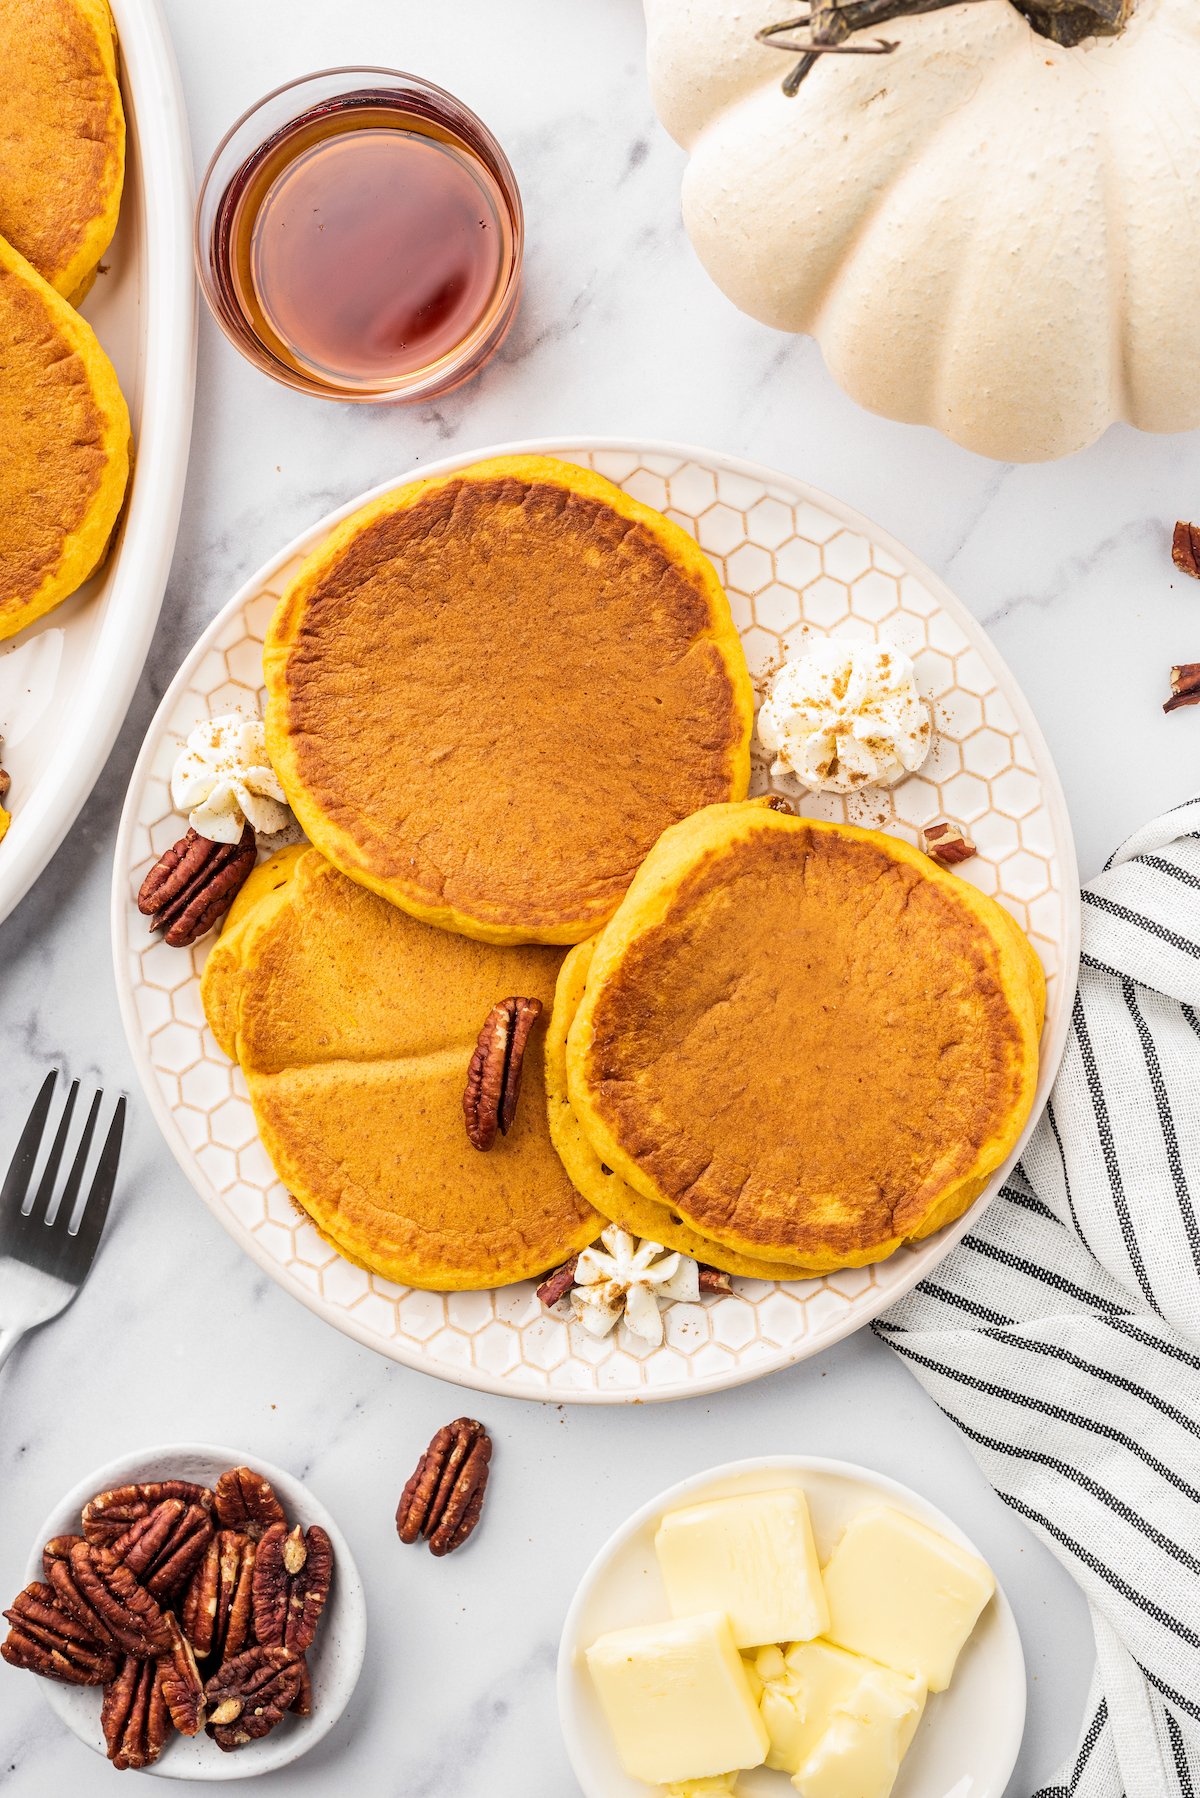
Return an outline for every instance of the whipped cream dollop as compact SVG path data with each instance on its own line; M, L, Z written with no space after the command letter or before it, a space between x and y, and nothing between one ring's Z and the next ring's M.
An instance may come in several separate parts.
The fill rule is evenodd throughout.
M918 693L913 663L905 653L888 644L827 639L784 666L775 677L758 716L758 736L764 748L773 755L774 773L795 775L809 790L848 793L869 785L889 786L921 766L931 747L932 725L928 706Z
M594 1337L606 1336L622 1318L633 1335L656 1346L662 1343L664 1331L660 1307L672 1301L697 1302L700 1296L698 1262L648 1239L640 1241L615 1223L602 1232L599 1242L580 1252L570 1301L576 1320Z
M283 789L267 757L263 721L238 714L222 714L202 724L191 733L175 764L171 781L172 800L178 810L187 813L190 826L210 841L236 844L248 822L257 834L274 835L289 826L292 817Z

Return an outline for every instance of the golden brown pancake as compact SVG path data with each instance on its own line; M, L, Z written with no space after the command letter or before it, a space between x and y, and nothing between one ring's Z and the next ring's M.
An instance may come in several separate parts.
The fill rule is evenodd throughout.
M708 809L665 833L598 942L567 1048L569 1101L596 1155L639 1192L741 1253L794 1260L825 1270L875 1261L960 1215L1013 1148L1033 1104L1044 996L1041 964L1014 922L996 903L901 841L877 833L790 817L751 802Z
M214 1034L240 1059L264 1145L282 1181L325 1237L346 1257L391 1279L436 1290L494 1287L543 1273L594 1239L602 1223L572 1187L549 1140L544 1092L542 1029L535 1029L526 1053L521 1098L513 1127L487 1154L468 1141L461 1103L468 1065L481 1024L495 1002L512 994L541 998L548 1013L561 954L546 948L492 948L422 924L345 878L312 849L285 852L255 872L255 890L240 899L205 967L201 993Z
M0 92L0 231L60 294L76 303L87 289L116 227L124 175L125 123L117 77L115 30L106 0L4 0L0 10L0 62L6 77Z
M556 985L554 1006L546 1036L545 1055L547 1102L551 1138L575 1187L598 1211L638 1237L657 1242L731 1274L762 1280L803 1279L809 1271L802 1267L743 1254L702 1235L665 1206L645 1196L605 1165L593 1148L570 1105L567 1084L567 1036L583 995L595 945L595 939L573 947L563 962Z
M541 457L511 457L398 489L346 520L306 562L275 613L265 648L268 748L293 808L315 845L348 876L426 921L493 943L582 941L613 913L643 857L663 829L700 806L746 793L753 703L748 673L723 591L711 566L688 534L589 471Z
M8 243L0 239L0 546L0 640L10 636L60 603L96 569L105 555L123 502L129 472L130 418L113 368L90 328Z

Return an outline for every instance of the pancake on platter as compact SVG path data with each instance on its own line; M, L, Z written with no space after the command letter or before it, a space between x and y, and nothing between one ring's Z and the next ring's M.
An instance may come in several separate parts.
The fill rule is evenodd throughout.
M424 925L342 876L313 849L291 849L262 864L242 891L204 968L201 997L214 1034L241 1063L264 1146L281 1179L324 1237L352 1261L398 1282L439 1290L495 1287L546 1272L594 1239L602 1223L571 1185L549 1139L544 1094L542 1032L536 1029L526 1049L521 1098L511 1130L485 1154L475 1149L466 1135L462 1104L467 1069L482 1023L497 1000L516 995L540 998L548 1013L562 954L547 948L494 948Z
M7 242L0 238L0 438L5 448L0 460L0 639L6 638L52 609L83 583L105 558L124 498L130 467L130 418L115 372L90 327Z
M592 1147L570 1105L567 1087L567 1041L569 1030L584 993L594 948L594 939L573 947L563 962L556 986L554 1006L546 1036L545 1053L547 1102L551 1139L575 1187L598 1211L636 1236L656 1242L731 1274L759 1280L786 1280L808 1277L802 1266L748 1256L702 1235L665 1206L645 1196L605 1165Z
M125 125L117 74L115 29L106 0L5 0L0 9L0 57L7 74L0 96L0 231L59 293L75 304L84 296L116 228L124 177Z
M1034 1101L1045 987L1038 957L1010 916L994 901L902 841L877 833L780 814L761 801L708 808L663 835L597 943L566 1048L569 1105L596 1155L641 1194L676 1213L692 1228L745 1254L794 1260L821 1272L875 1261L959 1217L1013 1150Z
M500 458L397 489L345 520L303 566L275 611L264 650L268 749L294 811L315 845L347 875L425 921L492 943L582 941L611 916L640 863L663 830L702 805L742 797L748 788L753 696L741 646L714 569L687 533L590 471L541 456Z

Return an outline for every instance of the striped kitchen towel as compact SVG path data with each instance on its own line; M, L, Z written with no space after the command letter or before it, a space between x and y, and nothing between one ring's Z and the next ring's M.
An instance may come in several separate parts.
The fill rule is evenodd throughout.
M1000 1496L1066 1566L1090 1600L1096 1643L1096 1669L1077 1754L1035 1798L1200 1798L1200 799L1167 813L1126 842L1083 895L1082 971L1069 1041L1050 1102L1012 1179L955 1251L875 1326L963 1433Z

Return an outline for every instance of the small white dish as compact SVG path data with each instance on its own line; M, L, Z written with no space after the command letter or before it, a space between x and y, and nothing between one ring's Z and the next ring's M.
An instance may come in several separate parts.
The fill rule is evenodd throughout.
M831 1459L788 1456L747 1460L721 1466L681 1482L644 1505L602 1547L580 1582L563 1626L557 1668L557 1701L569 1761L586 1798L648 1798L656 1790L624 1774L587 1670L584 1650L605 1631L668 1617L669 1610L654 1550L654 1536L664 1513L685 1504L745 1492L799 1486L807 1497L822 1565L851 1517L869 1503L885 1501L979 1554L979 1550L952 1520L914 1491L868 1469ZM931 1698L893 1790L893 1798L1001 1798L1015 1764L1023 1734L1026 1704L1026 1672L1019 1634L1010 1605L999 1586L960 1657L950 1689ZM788 1798L793 1789L786 1774L760 1769L739 1775L739 1793L746 1798Z
M331 1516L301 1481L258 1456L216 1446L189 1443L145 1449L123 1456L94 1471L67 1493L48 1515L33 1546L26 1571L26 1581L42 1580L42 1545L57 1534L78 1533L82 1508L94 1494L126 1483L175 1477L211 1486L223 1470L245 1464L269 1479L290 1523L318 1524L329 1533L335 1556L334 1580L309 1658L313 1687L313 1711L307 1718L289 1716L267 1736L232 1752L223 1752L203 1731L195 1738L172 1737L159 1760L144 1772L170 1779L212 1781L251 1778L292 1763L323 1739L344 1711L360 1674L366 1642L366 1608L363 1586L348 1545ZM42 1680L38 1681L57 1716L80 1740L103 1756L106 1751L100 1724L101 1690Z

